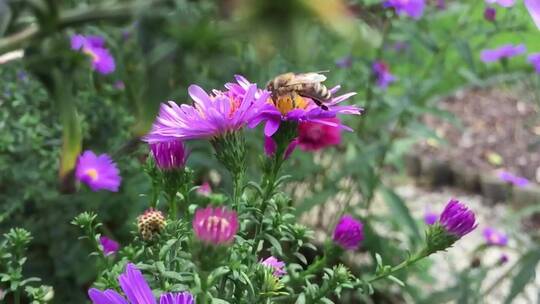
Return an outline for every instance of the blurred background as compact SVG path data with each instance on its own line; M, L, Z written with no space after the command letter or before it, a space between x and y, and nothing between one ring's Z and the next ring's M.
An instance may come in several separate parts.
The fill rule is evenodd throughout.
M272 77L285 72L306 72L328 70L326 86L341 85L341 92L358 92L349 102L366 108L365 115L344 120L355 132L343 132L341 144L316 152L296 151L286 169L294 178L287 187L305 221L322 234L332 229L340 212L372 216L366 227L367 237L363 247L381 254L388 265L397 262L420 244L426 212L438 212L451 196L470 202L482 221L475 236L443 256L398 276L417 282L402 289L384 282L372 297L355 300L367 303L503 303L503 299L533 303L538 300L538 283L533 280L540 258L538 240L540 162L539 76L525 54L487 64L480 59L480 51L506 44L525 44L528 53L540 52L539 32L521 1L510 7L478 1L428 0L419 19L400 12L376 0L154 0L110 1L0 0L0 234L7 233L11 227L23 227L33 234L23 275L40 277L55 290L54 303L83 303L96 271L84 243L78 240L78 230L68 223L84 209L98 212L104 231L122 243L131 238L132 220L147 207L149 180L141 170L148 148L138 139L147 132L156 115L159 103L169 100L188 104L187 87L196 83L207 90L218 89L239 73L262 87ZM78 154L87 149L111 155L118 163L124 180L119 193L95 192L75 184L72 171ZM77 34L102 36L117 65L113 73L102 75L91 70L88 57L70 48L70 37ZM201 183L208 180L214 189L231 190L224 169L212 158L209 144L189 143L192 154L189 160ZM492 225L507 233L511 240L506 248L486 248L481 229ZM360 271L373 268L373 256L361 253L347 260ZM248 133L248 144L256 151L262 151L261 129ZM393 76L387 86L380 83L380 72L373 63L383 64L383 70ZM501 254L510 256L508 264L498 265ZM259 156L253 152L251 163L256 164ZM516 178L526 178L527 184L516 182Z

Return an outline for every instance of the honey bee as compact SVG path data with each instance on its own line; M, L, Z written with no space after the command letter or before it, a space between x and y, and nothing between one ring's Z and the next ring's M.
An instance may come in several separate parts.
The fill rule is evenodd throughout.
M279 75L274 78L267 83L267 88L271 93L272 100L276 103L279 98L288 94L292 95L297 94L301 96L310 98L320 107L324 110L328 110L326 103L331 99L332 95L330 91L326 86L322 84L326 79L325 75L319 74L328 71L323 71L319 72L315 72L295 74L291 72Z

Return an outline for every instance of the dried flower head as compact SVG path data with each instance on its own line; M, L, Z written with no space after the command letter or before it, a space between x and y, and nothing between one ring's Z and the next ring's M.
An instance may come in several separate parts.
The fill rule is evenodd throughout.
M165 218L162 213L162 212L153 208L148 208L143 214L139 216L137 220L138 230L144 240L151 240L155 235L160 233L164 228L166 224Z

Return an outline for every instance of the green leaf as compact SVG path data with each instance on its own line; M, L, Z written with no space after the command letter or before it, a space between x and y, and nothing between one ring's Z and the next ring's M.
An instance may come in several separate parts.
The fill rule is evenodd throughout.
M305 304L306 302L306 298L304 293L301 293L298 297L295 303L296 304Z
M521 267L516 275L513 279L510 291L504 303L507 304L512 303L516 296L520 294L524 290L525 286L535 278L537 264L540 262L540 248L534 248L524 255L522 257L519 263Z
M276 253L281 256L283 255L282 247L279 241L273 236L269 234L264 234L265 238L270 242L274 250L276 250Z
M212 298L212 304L229 304L229 302L225 300L217 298Z
M410 212L404 201L394 192L391 189L384 187L381 188L384 199L391 211L394 219L407 228L413 244L418 244L422 238L422 237L416 222L410 213Z

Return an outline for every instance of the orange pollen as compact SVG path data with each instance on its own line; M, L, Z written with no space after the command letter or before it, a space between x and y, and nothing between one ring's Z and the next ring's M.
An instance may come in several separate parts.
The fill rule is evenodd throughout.
M233 117L231 116L237 111L240 106L240 101L231 97L229 98L230 102L230 106L229 117Z
M92 180L93 181L97 180L98 176L98 174L97 170L92 168L93 169L89 169L85 171L85 174L89 176Z
M280 111L282 115L284 115L291 111L295 109L306 109L309 105L308 101L299 95L294 93L295 94L288 94L283 96L279 96L275 102L270 97L269 102L271 103Z

